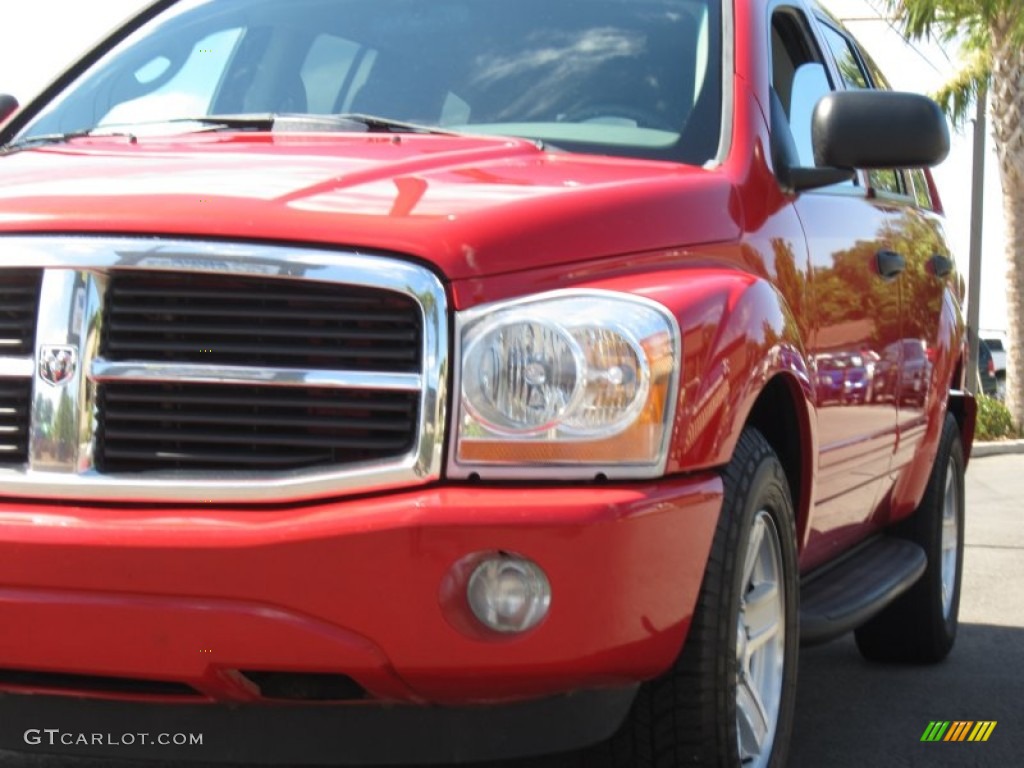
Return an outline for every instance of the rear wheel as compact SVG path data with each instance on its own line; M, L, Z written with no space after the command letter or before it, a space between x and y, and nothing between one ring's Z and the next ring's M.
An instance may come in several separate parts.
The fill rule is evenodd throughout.
M779 460L763 436L753 429L744 432L724 476L725 499L685 647L671 670L642 687L627 721L610 741L583 755L582 765L630 768L667 768L696 765L726 768L765 768L785 765L794 709L798 639L797 616L797 569L794 516L787 480Z
M957 631L964 542L964 457L957 421L947 414L937 456L922 502L911 518L895 527L892 532L924 547L928 562L925 572L913 587L855 633L858 649L869 660L927 663L942 661L952 649Z

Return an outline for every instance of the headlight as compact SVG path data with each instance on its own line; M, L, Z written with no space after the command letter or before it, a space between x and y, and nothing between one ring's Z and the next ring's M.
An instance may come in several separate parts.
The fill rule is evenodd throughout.
M451 476L516 477L571 476L650 477L663 473L675 404L679 362L679 332L674 318L664 307L646 299L611 292L565 291L479 308L457 315L458 380Z

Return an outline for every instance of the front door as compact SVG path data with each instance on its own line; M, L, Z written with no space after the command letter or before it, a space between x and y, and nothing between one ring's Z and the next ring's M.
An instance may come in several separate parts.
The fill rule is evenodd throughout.
M800 194L794 204L805 231L809 251L812 328L808 352L814 376L819 444L818 478L811 530L801 566L810 569L863 538L877 505L891 487L890 470L896 445L898 401L875 390L885 348L901 339L901 310L899 284L890 239L894 214L891 208L871 195L862 180ZM818 101L840 82L839 68L828 62L802 10L783 6L774 12L772 22L774 96L786 114L801 165L814 166L810 118Z

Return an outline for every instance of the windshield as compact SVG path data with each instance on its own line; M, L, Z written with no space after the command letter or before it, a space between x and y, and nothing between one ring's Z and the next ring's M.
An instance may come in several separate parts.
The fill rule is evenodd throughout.
M567 150L679 160L701 165L717 154L722 114L720 0L258 0L184 0L140 29L85 72L31 121L18 138L147 124L213 115L276 114L365 114L459 132L510 135L545 141ZM164 124L164 132L197 130L196 126Z

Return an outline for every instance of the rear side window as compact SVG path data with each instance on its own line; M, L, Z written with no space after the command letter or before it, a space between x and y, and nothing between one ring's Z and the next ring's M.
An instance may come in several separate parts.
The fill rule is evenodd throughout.
M850 45L848 40L828 25L822 25L826 42L834 56L842 79L847 88L854 89L869 89L870 85L858 56Z
M872 89L872 84L863 58L848 38L826 23L820 25L826 43L833 55L841 78L847 89L857 90ZM877 193L895 196L906 196L911 194L903 174L896 169L870 170L868 174L870 187Z
M915 200L920 208L927 210L934 210L934 205L931 197L931 193L925 172L920 169L913 169L910 173L913 184Z

